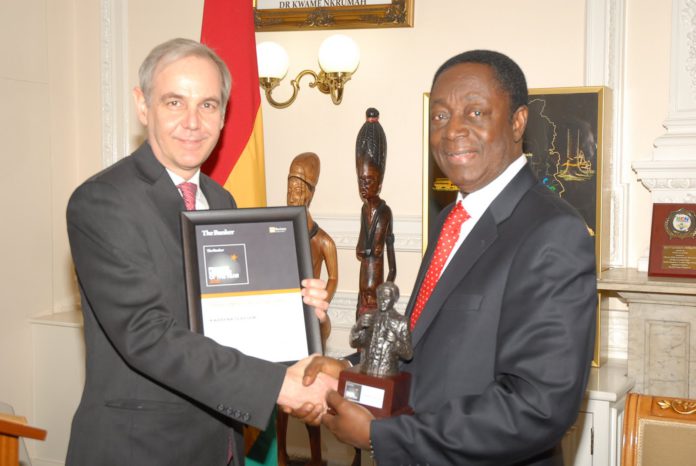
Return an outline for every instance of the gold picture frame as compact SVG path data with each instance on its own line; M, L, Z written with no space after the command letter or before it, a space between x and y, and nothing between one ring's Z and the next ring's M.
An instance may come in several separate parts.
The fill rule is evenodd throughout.
M253 5L256 32L342 29L412 27L414 19L414 0L253 0Z
M609 227L611 194L609 170L611 133L611 90L604 86L529 89L529 115L523 150L535 173L542 183L565 199L579 211L587 223L588 229L594 237L598 276L609 267L609 234L602 234ZM430 226L441 210L456 199L457 189L441 172L429 155L429 93L423 93L423 149L422 252L427 246ZM606 333L602 327L600 305L603 297L598 296L597 329L593 366L599 367L606 358Z

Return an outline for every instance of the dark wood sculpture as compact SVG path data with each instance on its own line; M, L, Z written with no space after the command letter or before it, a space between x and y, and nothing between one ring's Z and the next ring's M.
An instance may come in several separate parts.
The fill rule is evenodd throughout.
M363 314L377 309L376 289L384 281L384 258L385 248L389 267L387 281L394 281L396 274L392 212L384 200L379 197L385 172L387 147L385 134L379 122L379 112L373 108L369 108L366 113L366 121L359 131L356 142L356 171L360 196L363 202L361 213L361 226L355 254L360 262L359 292L356 313L356 318Z
M309 152L297 155L291 163L287 181L287 206L304 206L308 208L313 198L320 171L320 159L316 154ZM328 297L326 301L331 301L337 288L338 276L337 249L333 240L313 219L308 209L307 212L307 225L309 233L313 272L314 278L320 278L323 264L326 268ZM288 417L283 411L278 411L278 460L279 466L287 466L288 458L286 447L286 438ZM319 426L307 426L310 441L311 459L308 464L312 466L320 466L322 462L320 430ZM324 348L331 331L331 322L327 314L326 320L320 324L322 344Z

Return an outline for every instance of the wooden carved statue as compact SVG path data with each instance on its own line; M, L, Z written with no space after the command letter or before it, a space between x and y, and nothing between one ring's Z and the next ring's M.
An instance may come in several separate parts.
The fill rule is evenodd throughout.
M366 112L366 121L359 131L356 142L356 171L360 196L363 202L361 213L361 227L355 253L360 263L359 291L356 318L363 314L377 309L376 289L384 280L384 261L385 249L389 267L387 281L394 281L396 274L396 264L394 250L394 236L392 230L392 213L386 202L379 197L385 172L387 144L385 134L379 122L379 111L370 107Z
M320 172L320 159L316 154L309 152L297 155L291 163L287 180L287 206L304 206L308 209L314 195ZM326 269L327 279L328 302L331 301L336 291L338 280L337 250L333 240L313 219L307 209L307 226L309 231L313 273L315 278L320 278L323 263ZM279 466L287 465L288 458L286 449L287 415L278 410L278 446ZM311 456L310 466L318 466L322 465L320 430L319 426L307 426L310 440ZM320 324L322 344L325 348L331 329L330 320L327 314L325 321Z

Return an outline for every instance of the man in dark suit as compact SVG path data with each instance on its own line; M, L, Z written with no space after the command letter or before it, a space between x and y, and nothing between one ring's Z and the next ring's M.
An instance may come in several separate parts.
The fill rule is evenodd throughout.
M400 368L413 374L410 402L416 414L374 420L367 410L331 391L327 403L336 413L323 416L322 421L340 440L371 451L379 466L403 464L458 465L561 465L560 440L576 418L588 377L593 349L596 302L596 274L593 242L581 217L572 207L537 182L522 153L522 141L527 119L527 86L522 70L509 58L496 52L478 50L463 53L445 62L435 74L430 97L430 151L438 166L459 189L457 202L443 210L430 237L439 239L428 246L407 311L412 324L414 356ZM335 375L346 363L319 357L306 369L306 382L310 382L319 370ZM450 213L459 211L466 221L447 234ZM439 245L444 236L451 236L452 252L441 253ZM445 267L440 273L429 272L439 255ZM295 413L310 423L314 419L300 409Z
M243 465L244 459L243 425L266 428L276 403L290 407L309 401L321 408L328 386L322 382L305 388L300 381L308 358L289 368L245 355L189 330L181 243L180 214L185 208L210 209L235 208L233 196L198 170L216 145L223 124L231 78L225 65L211 50L195 41L175 38L154 48L140 68L140 85L134 91L138 119L147 127L147 141L129 156L86 181L72 195L67 210L68 232L81 293L86 347L86 382L82 398L73 421L67 460L67 465L144 465ZM322 280L304 280L303 298L322 318L328 306ZM194 189L179 187L183 182L194 183Z

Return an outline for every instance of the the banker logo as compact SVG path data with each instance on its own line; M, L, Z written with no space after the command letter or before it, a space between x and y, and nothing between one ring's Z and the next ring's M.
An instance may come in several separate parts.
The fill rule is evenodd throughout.
M207 286L240 285L249 283L246 256L246 246L243 244L230 244L222 245L208 246L204 247L205 268Z

